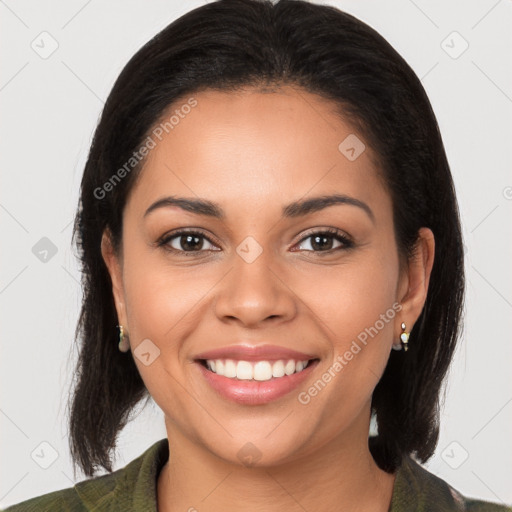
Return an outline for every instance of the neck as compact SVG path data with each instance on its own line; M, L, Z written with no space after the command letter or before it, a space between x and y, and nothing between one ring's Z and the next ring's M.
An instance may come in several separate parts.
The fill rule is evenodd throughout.
M157 489L159 512L195 511L206 512L224 512L239 511L242 503L244 510L252 512L294 511L301 512L305 510L329 511L342 509L346 512L369 510L377 512L388 512L392 497L395 475L384 472L376 464L368 448L368 428L361 430L361 425L354 425L352 434L345 432L317 449L290 462L269 467L249 467L222 459L191 440L170 422L166 421L169 444L169 460L159 474ZM362 431L365 435L353 435Z

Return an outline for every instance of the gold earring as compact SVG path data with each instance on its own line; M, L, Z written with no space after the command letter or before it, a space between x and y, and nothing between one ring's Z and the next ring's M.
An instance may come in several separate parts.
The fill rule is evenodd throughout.
M119 340L118 347L121 352L128 352L130 348L128 336L124 334L124 329L122 325L118 325L119 331Z
M408 350L408 340L409 342L410 333L406 331L406 325L402 321L401 325L402 333L400 334L400 338L401 344L405 352Z

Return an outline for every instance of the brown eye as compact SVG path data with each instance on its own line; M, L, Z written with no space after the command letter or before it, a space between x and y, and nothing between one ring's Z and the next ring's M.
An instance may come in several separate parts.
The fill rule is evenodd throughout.
M211 248L216 246L202 233L197 231L180 231L169 235L165 235L158 243L159 246L163 246L168 250L179 253L189 253L216 250Z
M353 242L340 231L331 229L329 230L319 231L311 234L301 240L300 245L304 245L304 241L311 240L309 243L309 248L300 248L297 250L304 250L312 252L329 252L341 249L345 249L353 247ZM334 245L338 242L337 246Z

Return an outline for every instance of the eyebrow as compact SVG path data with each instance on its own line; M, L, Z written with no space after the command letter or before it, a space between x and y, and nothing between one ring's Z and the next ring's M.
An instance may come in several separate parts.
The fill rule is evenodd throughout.
M375 217L373 212L367 204L355 198L346 195L338 194L314 197L309 199L295 201L287 205L282 208L282 218L292 218L301 217L321 210L334 205L349 205L357 207L363 210L374 223ZM144 217L148 216L152 212L160 208L175 206L192 213L222 220L226 218L225 213L221 206L211 201L203 199L168 196L160 199L153 203L145 212Z

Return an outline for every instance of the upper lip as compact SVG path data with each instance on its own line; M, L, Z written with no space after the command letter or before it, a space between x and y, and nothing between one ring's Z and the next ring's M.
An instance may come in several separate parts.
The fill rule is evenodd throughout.
M238 360L252 361L259 360L288 360L292 359L298 361L303 361L317 358L317 356L300 352L280 346L270 345L246 345L241 344L237 345L228 346L203 352L197 355L194 359L199 360L233 359Z

